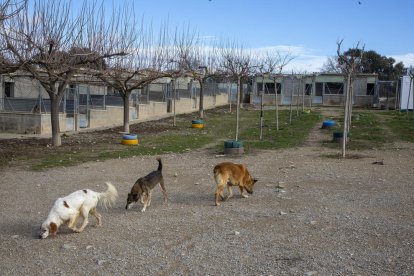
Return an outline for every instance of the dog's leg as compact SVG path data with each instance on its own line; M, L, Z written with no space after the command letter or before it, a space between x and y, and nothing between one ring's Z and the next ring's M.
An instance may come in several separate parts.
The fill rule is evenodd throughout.
M77 229L79 233L82 232L88 223L88 218L89 210L84 209L86 208L81 208L81 213L83 217L83 221L81 227L78 229Z
M102 216L97 212L96 207L94 208L92 208L90 212L97 220L97 226L101 226L102 225L102 221L101 220Z
M233 186L228 184L227 187L228 194L226 198L226 200L230 199L233 195L232 187Z
M145 200L143 202L144 205L141 211L141 212L145 212L148 205L149 198L149 194L146 193L148 192L144 192L143 196L145 196Z
M221 197L223 201L224 199L223 197L224 185L220 183L217 187L215 194L215 205L218 206L220 205L219 201L219 197Z
M246 194L244 194L244 191L243 186L239 186L240 190L240 193L242 198L246 198L249 196Z
M152 190L150 190L148 194L147 208L148 207L149 207L151 203L152 194Z
M79 211L78 213L74 214L70 219L68 222L68 228L75 232L77 232L76 224L80 214L79 215Z
M140 201L143 205L145 200L146 202L146 194L145 193L141 195L140 200Z
M160 184L164 198L164 205L167 201L167 194L164 183L164 179L162 178L159 184Z

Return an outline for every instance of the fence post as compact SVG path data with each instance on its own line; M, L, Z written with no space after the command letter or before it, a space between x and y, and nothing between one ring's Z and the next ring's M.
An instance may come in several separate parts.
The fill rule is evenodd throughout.
M4 88L3 75L0 74L0 111L4 111Z

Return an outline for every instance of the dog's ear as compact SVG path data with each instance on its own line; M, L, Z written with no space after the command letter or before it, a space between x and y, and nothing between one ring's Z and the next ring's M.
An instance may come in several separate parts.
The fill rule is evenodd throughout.
M49 230L50 234L55 235L56 235L58 227L57 227L56 223L52 222L49 224Z
M139 199L139 195L138 194L134 194L133 196L133 200L136 201L140 200Z
M255 183L259 180L255 178L254 178L253 181L253 183Z

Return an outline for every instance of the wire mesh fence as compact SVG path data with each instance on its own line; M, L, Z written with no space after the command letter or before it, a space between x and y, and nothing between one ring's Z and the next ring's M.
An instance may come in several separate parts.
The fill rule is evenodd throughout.
M108 106L123 106L124 102L120 93L116 92L97 94L93 93L88 85L77 85L66 89L59 105L60 112L68 114L85 114L90 109L104 109ZM173 99L174 95L176 100L183 98L196 99L200 94L200 88L195 85L178 85L175 89L171 83L159 83L149 85L141 89L133 90L130 96L130 105L135 106L138 104L146 104L150 102L167 102ZM39 87L25 87L24 91L28 91L25 96L6 95L0 98L0 112L17 112L40 113L47 113L51 111L51 106L49 97L45 92L41 93ZM204 84L204 89L203 91L205 96L213 96L222 93L232 93L231 99L235 98L235 92L238 88L233 84L233 89L229 90L228 87L213 82ZM16 90L24 90L18 86Z

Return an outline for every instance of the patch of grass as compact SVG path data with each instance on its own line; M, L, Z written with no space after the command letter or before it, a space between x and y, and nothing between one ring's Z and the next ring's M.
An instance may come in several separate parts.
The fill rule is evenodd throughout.
M388 144L394 142L395 138L388 130L381 117L379 111L361 111L355 110L353 113L352 123L349 135L349 142L346 148L353 150L360 150L376 148L382 148ZM333 128L331 132L337 132L335 131L343 132L343 117L338 117L334 119L339 124ZM341 143L331 143L336 147L341 147Z
M353 120L350 132L350 139L349 148L354 150L370 148L381 148L387 143L393 142L393 138L390 134L386 129L384 124L377 113L371 112L362 112L354 114L360 119Z
M31 168L38 170L58 166L70 166L84 162L117 158L124 158L142 155L155 155L169 153L178 153L205 148L209 148L218 152L223 152L223 141L235 139L236 117L235 111L231 113L223 109L205 110L205 127L201 129L191 129L191 118L187 115L176 116L176 127L168 128L168 130L152 133L140 133L140 145L126 146L112 143L115 141L110 141L105 145L95 145L73 152L59 148L35 161ZM289 124L289 110L279 110L279 132L276 128L275 111L264 111L263 139L259 141L260 129L260 110L241 109L239 117L239 140L243 141L246 152L257 149L279 149L299 146L306 138L311 128L320 120L319 112L304 113L300 112L297 116L296 111L292 117L292 124ZM153 122L155 128L158 122Z
M90 151L70 152L60 150L55 152L51 152L46 156L44 156L35 161L35 160L28 161L32 163L31 168L34 170L42 170L48 168L63 166L71 166L86 162L99 160L99 152L94 150Z
M264 118L264 125L262 137L262 140L259 139L260 135L260 123L258 119L256 124L244 129L240 136L242 136L247 145L255 149L283 149L300 146L307 138L310 130L322 119L318 112L302 113L296 114L296 110L292 118L292 124L290 124L289 115L289 110L284 110L279 113L279 130L276 129L275 111L266 111ZM256 116L261 116L258 111Z
M388 114L390 115L386 123L387 123L388 126L392 131L400 140L410 142L414 142L414 125L413 112L395 112L395 111Z

